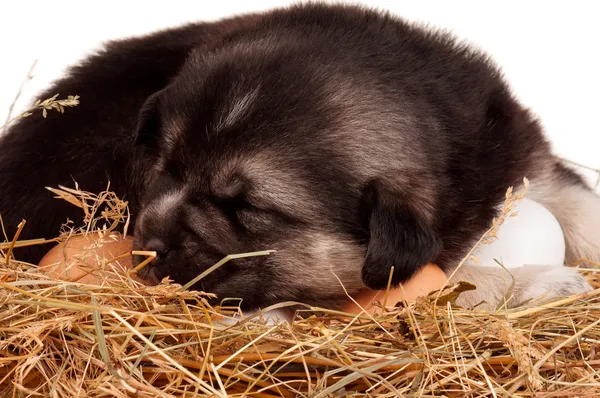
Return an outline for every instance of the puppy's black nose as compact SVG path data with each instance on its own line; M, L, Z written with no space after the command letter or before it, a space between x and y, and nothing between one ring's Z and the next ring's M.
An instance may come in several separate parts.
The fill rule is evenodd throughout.
M166 257L170 250L169 246L165 242L161 240L156 238L151 238L143 247L143 251L155 251L158 257L163 259Z

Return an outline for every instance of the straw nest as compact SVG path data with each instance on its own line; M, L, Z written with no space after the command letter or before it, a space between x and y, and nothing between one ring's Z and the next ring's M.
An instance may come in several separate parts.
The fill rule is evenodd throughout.
M355 315L314 308L296 311L294 322L268 323L260 313L231 322L238 309L209 306L205 293L189 290L166 279L158 286L143 286L118 267L119 259L96 259L89 269L99 277L98 285L53 279L32 265L17 262L12 254L15 247L38 243L42 241L19 241L17 236L0 246L3 262L0 272L0 387L4 396L113 397L254 396L258 397L425 396L597 396L600 392L600 275L597 268L582 270L596 289L579 297L569 297L540 306L490 312L465 310L454 304L458 293L473 287L463 282L409 303L397 303L382 308L376 315ZM100 243L113 239L118 228L127 228L127 205L108 190L96 195L76 189L52 189L58 197L80 207L85 214L85 224L80 228L66 226L57 241L84 234L96 234ZM509 211L516 197L509 192L505 206Z

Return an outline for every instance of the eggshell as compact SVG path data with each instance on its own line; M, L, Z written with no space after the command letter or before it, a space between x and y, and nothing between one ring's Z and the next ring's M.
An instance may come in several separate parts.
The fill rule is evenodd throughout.
M93 272L95 267L98 266L98 259L106 259L107 261L131 251L133 243L133 239L129 237L119 237L115 240L104 239L106 241L99 246L98 243L98 237L94 235L78 236L70 238L66 241L58 244L48 251L39 264L39 268L45 271L54 278L62 280L75 281L83 283L95 284L101 282L97 274ZM118 263L114 263L122 268L124 274L132 265L132 256L126 256L118 261ZM132 278L140 282L145 282L132 273ZM98 245L94 250L92 245Z
M364 309L367 313L373 314L379 307L373 305L374 299L381 303L385 300L387 306L391 306L403 300L412 301L419 297L425 296L431 292L443 288L448 279L445 273L437 266L433 264L428 264L405 284L387 292L387 297L385 291L377 291L369 290L354 298L358 305L350 300L347 305L342 308L343 312L358 314Z
M514 211L518 212L516 216L507 218L498 230L497 240L489 244L481 244L473 254L479 261L469 259L465 264L495 267L501 267L495 260L499 261L507 268L514 268L526 265L548 265L563 266L565 259L565 240L563 232L558 222L551 212L542 205L532 200L525 198L516 203Z

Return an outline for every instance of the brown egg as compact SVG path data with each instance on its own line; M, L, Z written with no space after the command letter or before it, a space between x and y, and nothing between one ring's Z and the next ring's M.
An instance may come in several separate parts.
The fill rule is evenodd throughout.
M368 313L372 314L380 308L373 305L373 301L376 300L381 303L385 302L387 306L392 306L403 300L412 301L419 297L425 296L431 292L443 288L447 280L447 276L440 268L433 264L428 264L418 273L406 283L399 287L394 289L390 289L386 297L386 292L369 290L354 298L360 307L350 300L347 305L342 308L342 311L349 313L357 314L362 311L361 307Z
M126 255L132 251L133 238L129 237L122 238L117 236L115 240L106 238L103 244L99 244L97 235L91 234L87 236L78 236L70 238L65 242L60 243L49 250L39 263L39 267L54 278L61 280L75 281L83 283L96 284L101 282L98 272L94 272L101 264L102 260L109 261L117 257L123 256L110 264L121 267L124 274L132 265L132 255ZM131 277L139 282L146 283L132 272ZM95 249L93 245L98 245Z

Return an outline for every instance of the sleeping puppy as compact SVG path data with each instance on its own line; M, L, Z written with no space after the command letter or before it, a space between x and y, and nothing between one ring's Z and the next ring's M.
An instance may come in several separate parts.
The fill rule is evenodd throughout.
M600 261L600 200L574 172L564 167L553 154L534 116L514 99L499 71L485 55L446 34L418 28L386 13L350 6L309 4L187 26L108 44L106 49L84 61L39 97L79 95L82 103L64 114L50 114L47 120L32 116L16 123L0 140L0 209L10 237L22 217L29 221L20 238L53 237L66 219L81 221L80 210L54 199L43 187L71 184L72 179L88 191L101 191L110 179L112 189L129 203L134 216L136 249L157 251L158 257L144 269L145 276L157 281L167 276L184 284L228 254L274 249L275 255L231 261L205 278L195 288L215 293L221 298L242 298L245 309L290 300L334 308L347 300L342 285L351 294L386 286L393 265L393 285L408 281L425 263L434 262L449 274L490 225L509 186L519 189L524 176L532 182L527 196L545 205L559 220L567 240L568 262L583 257ZM578 273L567 268L526 267L513 271L516 281L511 307L545 292L550 297L580 293L591 288ZM460 304L470 306L484 300L491 309L500 303L511 278L506 271L464 266L455 277L479 285L477 291L463 294ZM46 248L28 248L16 253L24 261L37 262Z

